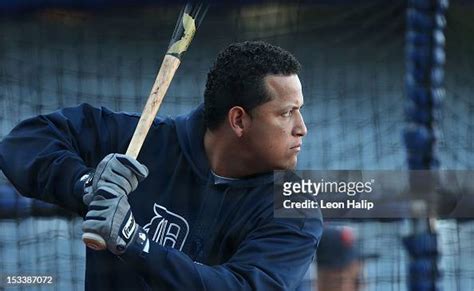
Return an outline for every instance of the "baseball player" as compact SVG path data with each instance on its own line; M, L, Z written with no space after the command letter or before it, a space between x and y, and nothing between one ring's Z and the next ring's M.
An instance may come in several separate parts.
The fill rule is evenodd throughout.
M322 232L322 219L278 219L273 216L273 169L294 169L307 130L300 110L303 105L302 87L298 75L300 64L290 53L278 47L262 42L245 42L230 45L219 54L208 75L203 104L184 116L155 120L137 160L124 154L139 119L137 115L113 112L105 108L95 108L86 104L31 118L20 123L0 144L0 166L8 178L23 195L57 204L84 217L83 231L101 236L107 244L106 252L87 249L85 288L90 290L292 290L297 286L311 262Z
M317 251L317 290L322 291L360 291L365 290L364 281L364 260L377 258L378 254L369 254L361 253L359 249L360 248L354 231L351 227L343 226L331 226L327 225L324 229L324 233Z

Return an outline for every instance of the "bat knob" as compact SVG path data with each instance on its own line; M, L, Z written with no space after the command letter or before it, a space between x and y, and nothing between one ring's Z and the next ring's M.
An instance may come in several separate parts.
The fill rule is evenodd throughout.
M86 246L92 249L97 251L106 249L106 243L104 239L100 236L94 233L85 233L82 235L82 239Z

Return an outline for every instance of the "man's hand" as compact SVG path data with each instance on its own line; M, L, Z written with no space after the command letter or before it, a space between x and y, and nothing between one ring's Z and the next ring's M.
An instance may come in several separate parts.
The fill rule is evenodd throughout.
M146 166L143 165L133 158L122 154L109 154L99 163L95 172L91 174L93 178L91 181L85 183L83 201L87 206L94 200L97 195L104 199L109 199L122 196L129 194L137 188L139 182L146 178L148 174L148 170Z
M105 241L108 249L113 253L117 255L123 254L131 243L136 240L139 233L144 233L144 231L140 231L140 227L135 221L126 195L121 195L121 196L105 199L96 196L96 198L89 204L89 208L82 226L82 230L86 233L95 233L101 236ZM99 188L99 191L106 192L106 190Z

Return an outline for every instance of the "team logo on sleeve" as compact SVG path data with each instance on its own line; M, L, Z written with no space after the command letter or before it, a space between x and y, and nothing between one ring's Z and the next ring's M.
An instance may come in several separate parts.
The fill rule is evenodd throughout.
M158 243L163 246L177 249L181 251L183 247L189 232L189 223L181 216L167 210L166 208L155 203L154 206L154 211L155 215L148 224L144 226L145 231L147 231L149 238L153 241Z

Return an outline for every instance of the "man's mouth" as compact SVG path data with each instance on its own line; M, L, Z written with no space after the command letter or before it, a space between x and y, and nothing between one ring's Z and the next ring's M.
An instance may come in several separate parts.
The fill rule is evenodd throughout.
M302 143L298 144L294 146L293 146L289 149L294 149L298 151L302 150L301 149L301 144Z

